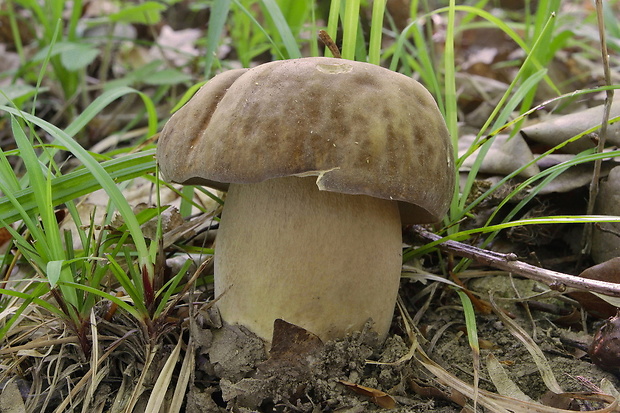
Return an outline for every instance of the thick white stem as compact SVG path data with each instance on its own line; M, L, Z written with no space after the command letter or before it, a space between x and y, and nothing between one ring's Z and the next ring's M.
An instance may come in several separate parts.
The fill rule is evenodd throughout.
M244 325L267 342L271 340L274 319L280 318L309 330L324 340L340 337L361 328L370 317L374 322L374 328L382 338L386 336L392 319L400 279L402 242L400 217L396 202L359 195L349 195L317 190L314 177L288 177L269 180L258 184L231 184L216 241L215 268L215 291L222 317L227 323Z

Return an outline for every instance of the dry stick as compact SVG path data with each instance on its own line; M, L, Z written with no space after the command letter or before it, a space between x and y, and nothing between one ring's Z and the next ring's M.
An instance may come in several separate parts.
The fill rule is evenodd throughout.
M448 240L437 245L440 250L459 256L472 259L478 262L535 280L549 285L551 289L558 291L564 291L566 287L571 287L614 297L620 297L620 284L588 279L581 277L544 269L517 260L516 255L512 253L506 254L489 251L455 241ZM442 237L426 230L416 224L412 229L416 235L427 242L440 241Z
M0 351L0 355L10 354L12 353L16 354L20 351L25 350L35 349L58 345L61 345L69 343L79 344L78 338L74 336L69 336L71 337L66 337L54 339L48 339L42 338L31 341L23 345L16 346L12 347L3 347ZM99 340L113 341L119 338L115 336L98 336ZM92 336L88 335L87 334L87 338L92 340Z
M330 51L334 57L335 58L341 58L341 55L338 47L334 41L328 33L324 30L319 30L318 35L319 38L322 42Z
M596 6L599 32L605 81L606 86L611 86L611 79L609 63L609 57L606 44L605 26L603 17L602 0L596 0ZM597 153L602 153L605 145L607 133L607 129L614 93L613 88L606 91L603 117L600 130L597 148ZM593 215L595 203L599 188L599 183L602 159L597 159L594 163L594 169L589 190L589 197L586 214ZM582 240L582 247L578 266L580 266L584 256L589 254L591 249L591 242L593 230L593 224L585 224Z

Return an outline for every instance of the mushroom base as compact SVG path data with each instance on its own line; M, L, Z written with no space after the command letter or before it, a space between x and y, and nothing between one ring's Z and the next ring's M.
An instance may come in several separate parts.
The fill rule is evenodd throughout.
M373 319L375 330L382 339L386 336L392 319L400 278L402 254L401 222L397 202L367 196L342 194L317 190L315 177L289 177L273 179L257 184L231 184L218 231L215 258L215 293L222 318L226 323L243 325L266 341L271 341L274 320L279 318L302 327L325 340L342 337L351 332L361 330L368 319Z

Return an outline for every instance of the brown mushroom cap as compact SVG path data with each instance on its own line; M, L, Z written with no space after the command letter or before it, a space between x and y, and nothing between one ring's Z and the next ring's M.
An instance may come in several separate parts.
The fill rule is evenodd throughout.
M318 189L349 194L359 194L399 201L403 223L437 222L445 214L453 194L455 176L452 147L445 123L433 97L424 87L411 78L372 64L331 58L314 57L267 63L254 68L233 70L214 77L181 109L166 124L160 136L157 154L162 174L168 180L185 184L199 184L225 190L229 183L255 183L278 177L316 175Z

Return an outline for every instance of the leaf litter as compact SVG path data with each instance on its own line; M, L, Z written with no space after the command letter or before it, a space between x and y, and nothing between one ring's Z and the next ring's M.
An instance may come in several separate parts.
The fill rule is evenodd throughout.
M292 326L281 326L270 353L266 353L262 343L244 329L218 325L217 317L200 312L195 320L180 317L162 339L162 345L154 345L129 318L116 313L111 321L94 321L91 335L97 344L90 363L79 357L75 338L41 310L24 312L21 327L10 332L7 344L0 352L4 372L0 372L0 412L85 410L102 411L146 411L153 396L172 401L173 409L182 410L178 395L189 387L185 411L303 411L363 412L394 407L392 411L473 411L470 401L478 391L477 404L493 411L562 412L569 408L594 411L617 411L618 376L593 368L586 355L567 342L580 342L587 348L600 321L586 320L582 313L578 317L582 330L562 328L552 313L527 307L539 299L550 307L580 311L577 303L539 283L511 278L510 274L493 272L476 266L465 274L467 289L484 298L495 297L497 304L517 317L518 327L500 311L477 317L479 335L492 345L480 350L489 367L481 369L480 389L472 388L471 350L463 331L465 321L452 287L442 286L420 292L420 283L403 279L401 291L407 311L417 312L415 333L404 312L395 317L391 336L381 345L368 330L336 342L322 343L305 330ZM468 127L480 127L490 114L515 72L509 67L497 71L494 65L520 56L507 39L475 31L465 35L461 46L463 87L459 99ZM545 149L590 128L599 118L600 107L592 110L581 106L564 111L568 116L543 115L510 139L498 137L489 157L513 161L482 165L480 183L515 171ZM491 248L529 253L544 266L556 259L554 268L565 269L569 266L559 261L575 254L558 240L576 236L561 228L542 246L517 236L500 238ZM159 50L141 48L119 57L127 60L113 66L116 73L125 73L133 65L141 65L157 57L189 63L195 56L196 31L173 33L166 25L159 35L184 49L184 53L158 54ZM591 178L591 169L573 167L548 186L548 192L541 192L541 201L565 211L562 198L550 194L567 193L578 199ZM605 224L595 230L593 253L599 263L618 256L617 224ZM599 195L598 212L617 215L617 173L609 166L602 175L610 174ZM583 79L589 63L569 52L558 56L558 64ZM207 287L203 296L184 295L182 303L190 307L205 300L210 292ZM549 156L521 174L527 177L550 166L542 164ZM591 134L579 140L577 149L594 147ZM440 265L428 258L424 270L441 273ZM608 129L610 144L616 145L617 123ZM560 394L561 402L549 402L548 389ZM83 217L90 218L92 210L87 205ZM1 316L4 321L11 312L10 305ZM170 365L182 363L179 372ZM19 61L13 51L6 56ZM597 233L607 235L596 242ZM572 154L575 145L564 148ZM573 90L584 84L573 83ZM106 312L102 305L97 314Z

